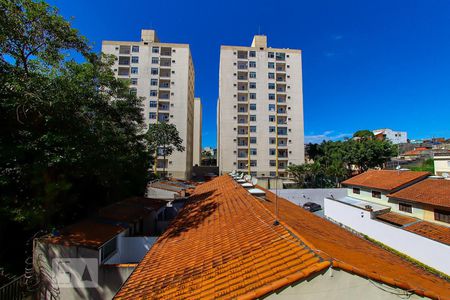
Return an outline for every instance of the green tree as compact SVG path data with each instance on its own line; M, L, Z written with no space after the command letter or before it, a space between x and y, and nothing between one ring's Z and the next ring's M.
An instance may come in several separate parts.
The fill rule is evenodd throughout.
M96 211L98 207L131 195L143 195L149 175L152 160L145 137L141 100L130 94L128 86L122 81L116 79L111 69L113 58L99 56L91 52L85 39L58 14L56 9L41 1L21 0L0 0L0 132L0 244L9 246L0 248L0 264L20 265L24 258L16 255L23 252L23 241L39 229L47 229L64 225ZM75 63L72 54L83 55L85 63Z
M183 141L179 135L179 133L175 125L163 122L150 125L146 135L147 141L150 146L150 149L159 156L163 156L164 160L163 169L163 177L167 176L165 170L166 168L166 157L171 155L175 150L182 152L185 150L184 146L182 145Z
M353 135L353 137L357 137L363 139L374 139L375 137L375 136L372 131L368 130L358 130L360 131L356 131Z

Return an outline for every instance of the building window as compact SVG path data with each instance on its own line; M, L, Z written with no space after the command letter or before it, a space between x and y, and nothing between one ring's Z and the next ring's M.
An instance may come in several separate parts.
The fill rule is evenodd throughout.
M130 95L136 95L137 93L137 89L135 88L130 88Z
M411 204L399 203L399 211L410 213L412 213L412 206Z
M250 99L256 99L256 93L250 93Z
M132 52L139 52L139 46L132 46Z
M152 64L159 64L159 58L157 57L152 57L152 61L151 59Z
M255 137L250 137L250 144L256 144L257 142L257 138Z
M158 68L151 68L151 74L154 75L158 75Z
M268 52L268 58L274 58L274 52Z
M256 131L256 126L250 126L250 132L251 132L255 133Z
M255 160L251 160L250 163L251 168L252 167L256 167L257 165L257 161ZM255 175L256 177L256 174Z
M250 115L250 121L252 122L256 122L256 115Z
M159 47L152 47L152 53L159 53Z
M268 83L268 88L271 89L275 89L275 84L273 83Z
M273 73L268 73L268 78L270 79L274 79L275 78L275 74Z
M131 74L138 74L138 68L136 67L131 67Z
M270 112L271 111L275 111L275 104L269 104L268 108Z
M102 246L101 251L101 258L102 262L103 262L112 256L117 250L117 238L115 237L109 241Z
M256 110L256 104L252 103L249 105L250 109L251 110Z
M250 78L256 78L256 72L250 72L249 75Z
M249 67L254 68L256 68L256 62L254 61L250 61L249 63Z
M132 85L137 85L138 83L138 79L136 78L131 78L130 83Z
M150 101L149 106L152 108L156 108L157 106L157 101Z
M275 122L275 115L269 115L269 122Z
M250 57L256 57L256 52L254 51L250 51L249 54Z
M156 119L156 112L150 112L149 115L149 119Z
M269 126L269 133L271 133L275 132L275 126Z
M273 156L274 155L276 154L276 149L271 148L270 150L269 148L269 155Z
M158 80L156 79L151 79L150 81L150 85L153 86L157 86L158 84Z
M275 144L276 142L276 138L272 137L270 137L269 140L269 144Z
M436 209L434 211L434 216L435 220L447 223L450 223L450 211L447 211Z
M157 90L150 90L150 96L155 97L157 96Z
M134 63L139 63L139 57L137 56L132 56L131 62Z
M353 188L353 194L360 194L360 188Z
M270 69L274 69L275 67L275 66L274 62L268 62L268 68Z
M255 89L256 87L256 83L254 82L250 82L249 85L250 90L251 89Z
M251 148L250 150L250 154L253 155L257 155L257 149L255 148Z
M372 191L372 197L375 198L381 199L381 192L377 191Z
M279 60L284 61L285 59L285 53L276 53L276 60Z
M269 95L268 93L268 96L269 100L275 100L275 94L270 93Z

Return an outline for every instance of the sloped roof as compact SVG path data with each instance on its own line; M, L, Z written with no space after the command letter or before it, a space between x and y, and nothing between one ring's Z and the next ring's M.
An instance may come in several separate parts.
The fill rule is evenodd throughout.
M343 185L352 186L357 186L377 189L389 191L392 191L413 182L427 177L430 173L426 172L412 171L382 170L368 170L368 171L353 177L342 182Z
M279 196L280 225L274 226L274 194L266 190L266 201L252 196L228 176L222 176L197 187L194 194L174 222L147 254L116 295L115 299L140 299L144 298L179 299L230 299L234 298L255 299L306 278L331 266L368 278L436 299L448 299L450 283L351 233L333 223L316 216Z
M445 244L450 245L450 227L438 225L430 222L422 221L403 228L406 230L428 238ZM450 290L449 293L450 296Z
M168 299L229 299L247 295L254 298L326 268L331 264L322 259L282 226L273 226L273 215L261 206L256 199L235 183L228 177L220 177L197 187L193 195L177 218L144 258L118 293L116 299L163 298Z
M437 206L448 208L450 208L450 180L436 179L428 178L396 192L388 195L389 196L397 199L401 199L409 201Z
M48 235L42 238L43 241L54 244L58 244L66 246L82 246L97 249L105 243L113 238L121 232L125 230L126 228L118 224L106 223L93 219L87 219L80 222L67 226L60 231L58 235Z
M419 221L418 220L418 219L393 212L389 212L381 214L380 214L376 216L376 218L381 220L398 226L402 226L408 224Z

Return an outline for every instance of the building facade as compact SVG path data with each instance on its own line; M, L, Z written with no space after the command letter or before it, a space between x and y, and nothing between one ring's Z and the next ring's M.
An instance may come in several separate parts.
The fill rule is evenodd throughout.
M194 129L193 152L193 163L194 167L196 165L200 166L201 164L202 141L202 106L201 99L199 98L195 98L194 105Z
M450 177L450 152L446 152L448 153L435 153L433 158L434 162L434 166L435 174L441 176L448 178Z
M374 134L376 139L383 140L388 140L392 142L394 144L398 144L407 143L408 141L407 136L407 132L395 131L391 129L376 129L378 130L373 130L373 134Z
M304 142L301 50L281 49L267 47L267 36L258 35L254 37L251 47L237 46L222 46L220 55L219 94L217 113L218 134L217 138L218 152L218 165L221 173L229 172L233 170L249 173L256 176L287 176L286 170L289 164L299 164L304 163Z
M143 99L143 111L147 125L162 122L168 122L176 126L183 141L184 152L175 152L164 160L163 156L158 156L156 163L157 170L162 171L165 165L167 175L177 178L184 179L190 178L193 164L194 101L194 67L189 44L161 43L153 30L141 30L141 41L136 42L118 41L102 41L102 53L115 55L117 59L112 67L117 78L130 81L130 90Z

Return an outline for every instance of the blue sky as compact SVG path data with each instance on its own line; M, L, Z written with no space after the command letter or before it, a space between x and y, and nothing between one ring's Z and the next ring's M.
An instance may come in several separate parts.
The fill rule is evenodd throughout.
M410 138L423 138L435 136L450 137L450 0L394 0L362 1L358 0L314 1L201 1L155 0L151 1L79 0L75 1L51 0L66 18L73 17L73 26L89 39L95 50L100 51L101 40L139 40L141 28L155 29L162 42L190 43L196 72L195 94L203 100L203 146L214 146L216 142L216 104L218 95L219 57L220 45L249 45L255 33L267 34L270 47L303 49L303 68L305 135L306 141L319 142L324 139L340 139L360 129L391 128L408 132Z

